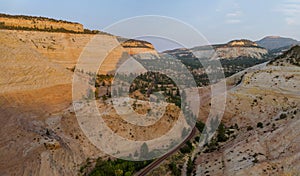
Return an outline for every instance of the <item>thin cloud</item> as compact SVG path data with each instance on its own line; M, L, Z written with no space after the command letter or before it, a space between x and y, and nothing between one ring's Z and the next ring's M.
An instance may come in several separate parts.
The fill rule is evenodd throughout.
M225 23L230 24L236 24L241 23L241 20L237 19L229 19L225 21Z
M240 17L242 13L241 11L237 11L235 12L231 12L226 14L227 17Z
M227 13L226 16L226 18L225 23L230 24L237 24L242 22L241 18L242 14L242 11L238 10L235 10L237 11Z
M287 25L300 25L300 20L299 22L300 16L300 0L286 0L282 5L281 7L275 10L281 13L285 16L285 21Z
M242 11L238 2L235 1L237 0L222 0L221 3L219 3L216 9L216 13L217 12L221 14L225 24L235 24L242 23L243 11Z

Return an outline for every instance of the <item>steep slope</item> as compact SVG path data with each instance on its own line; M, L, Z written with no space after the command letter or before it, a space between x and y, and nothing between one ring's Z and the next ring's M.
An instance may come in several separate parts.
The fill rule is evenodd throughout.
M7 42L11 46L16 48L19 46L13 46L17 41L22 43L22 45L31 47L34 50L41 54L52 62L61 65L65 68L74 68L76 64L81 53L86 45L92 40L95 35L91 34L83 34L61 33L53 32L33 31L11 30L0 30L1 36L0 40L4 40L4 38L10 38L11 41L6 40L2 43ZM151 54L156 55L156 52L154 48L151 44L146 45L142 45L141 43L146 43L148 42L133 40L128 40L120 43L120 45L113 50L109 52L105 62L102 66L101 74L104 74L113 72L122 59L127 58L132 54L150 53ZM118 40L117 37L109 35L101 34L97 34L102 36L103 42L111 40ZM136 45L136 43L140 43L141 45Z
M272 50L285 47L290 47L294 45L299 44L300 42L294 39L290 38L281 37L277 36L268 36L256 42L259 46L263 47L269 50Z
M0 175L73 175L77 173L79 169L79 165L89 156L94 154L101 155L99 151L85 139L78 125L72 108L71 83L73 73L62 66L53 62L29 46L24 45L22 41L16 39L15 36L0 32L1 43L0 84L1 88L0 95L0 120L3 125L0 131L1 141L1 151L0 170Z
M96 35L92 34L80 34L60 32L30 31L25 31L18 28L17 30L7 29L0 30L1 51L0 62L0 121L2 125L0 132L0 175L77 175L83 163L89 158L93 158L104 157L103 153L90 143L81 130L76 118L72 104L72 77L74 73L69 68L74 68L79 57L86 44ZM152 45L143 41L132 40L120 45L109 54L103 66L103 74L113 72L122 59L123 55L138 54L147 52L156 53ZM111 35L99 34L96 48L101 48L109 43L119 38Z
M217 150L210 152L201 153L196 161L197 167L197 173L201 175L294 175L299 174L300 166L300 149L298 144L300 131L297 127L299 125L300 103L299 84L300 86L300 67L289 63L290 58L294 58L299 61L299 47L294 47L278 60L282 62L287 62L287 64L269 64L261 69L248 70L244 77L239 85L228 90L228 96L227 103L231 105L226 107L224 116L222 120L227 127L238 125L238 129L231 128L236 137L228 139L228 141L219 143Z
M33 49L23 45L21 41L15 40L14 36L6 35L0 32L1 44L0 48L1 54L1 62L0 66L1 70L0 75L0 89L1 87L0 93L11 91L15 91L22 90L22 91L42 88L60 84L70 84L71 82L72 73L60 65L56 65L43 56Z

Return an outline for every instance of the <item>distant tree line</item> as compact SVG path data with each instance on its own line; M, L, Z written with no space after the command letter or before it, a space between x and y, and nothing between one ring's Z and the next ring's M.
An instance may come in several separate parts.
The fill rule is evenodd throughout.
M46 21L59 22L71 24L79 24L81 23L67 21L63 20L58 20L51 18L43 17L39 16L35 16L19 15L11 15L0 13L0 17L11 18L15 19L18 18L28 20L42 20Z
M79 32L71 30L68 30L64 28L55 28L49 27L51 28L39 28L35 27L31 28L32 27L15 26L6 26L4 22L0 22L0 29L15 30L33 31L37 31L52 32L70 33L79 34L103 34L110 35L110 34L102 32L97 30L92 30L86 29L85 28L83 32Z

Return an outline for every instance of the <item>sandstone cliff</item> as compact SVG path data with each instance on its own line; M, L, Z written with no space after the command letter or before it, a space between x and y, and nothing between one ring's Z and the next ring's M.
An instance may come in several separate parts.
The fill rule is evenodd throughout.
M13 30L0 29L1 52L0 61L0 122L3 124L0 133L1 138L0 145L1 154L0 167L0 175L78 175L80 168L87 158L97 158L105 155L91 144L80 129L73 109L72 100L72 79L73 73L70 68L74 68L81 53L85 47L95 35L93 34L80 34L59 32ZM114 72L117 66L126 55L127 58L131 54L138 54L146 52L157 53L151 44L141 41L132 40L120 45L111 52L103 50L104 54L108 55L101 69L103 74ZM102 34L97 34L96 48L103 48L113 40L118 40L118 37ZM47 26L52 25L52 22L47 22ZM25 22L19 23L26 26ZM41 20L38 24L44 24Z
M74 68L77 63L79 57L85 46L92 40L95 35L91 34L81 34L63 33L35 31L9 30L0 30L1 36L0 41L7 37L7 41L2 41L16 48L17 48L26 46L39 53L44 57L49 59L52 62L60 65L66 68ZM128 58L131 55L145 53L157 54L154 48L151 44L147 43L147 45L141 45L143 41L129 40L119 44L121 45L110 51L106 51L108 54L105 61L99 70L101 74L111 73L121 64L120 60ZM101 34L96 35L101 35L102 39L98 42L96 47L101 48L101 45L107 43L111 40L118 40L117 37L109 35ZM20 45L13 46L13 45L19 41ZM136 43L140 43L140 45L136 45Z
M17 15L12 15L0 14L0 22L2 26L2 27L21 28L27 29L44 30L62 30L74 32L84 32L84 29L82 24L77 23L58 20L42 17L36 17Z

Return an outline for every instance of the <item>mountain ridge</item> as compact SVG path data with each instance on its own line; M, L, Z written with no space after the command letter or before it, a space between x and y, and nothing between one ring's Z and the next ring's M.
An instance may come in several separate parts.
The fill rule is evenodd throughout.
M286 37L276 36L267 36L255 42L259 45L269 50L272 50L285 47L290 47L294 45L300 44L300 41L298 41L294 39Z
M241 57L246 57L262 59L264 56L268 54L268 51L264 48L259 46L255 42L245 39L242 39L238 40L233 40L228 42L224 44L217 44L209 46L208 45L204 46L199 46L188 49L184 48L174 49L175 50L170 50L163 52L163 53L172 55L177 57L188 56L192 58L199 58L206 57L210 58L211 60L226 59L233 59ZM217 52L215 56L212 55L213 52ZM194 56L195 53L198 56Z

